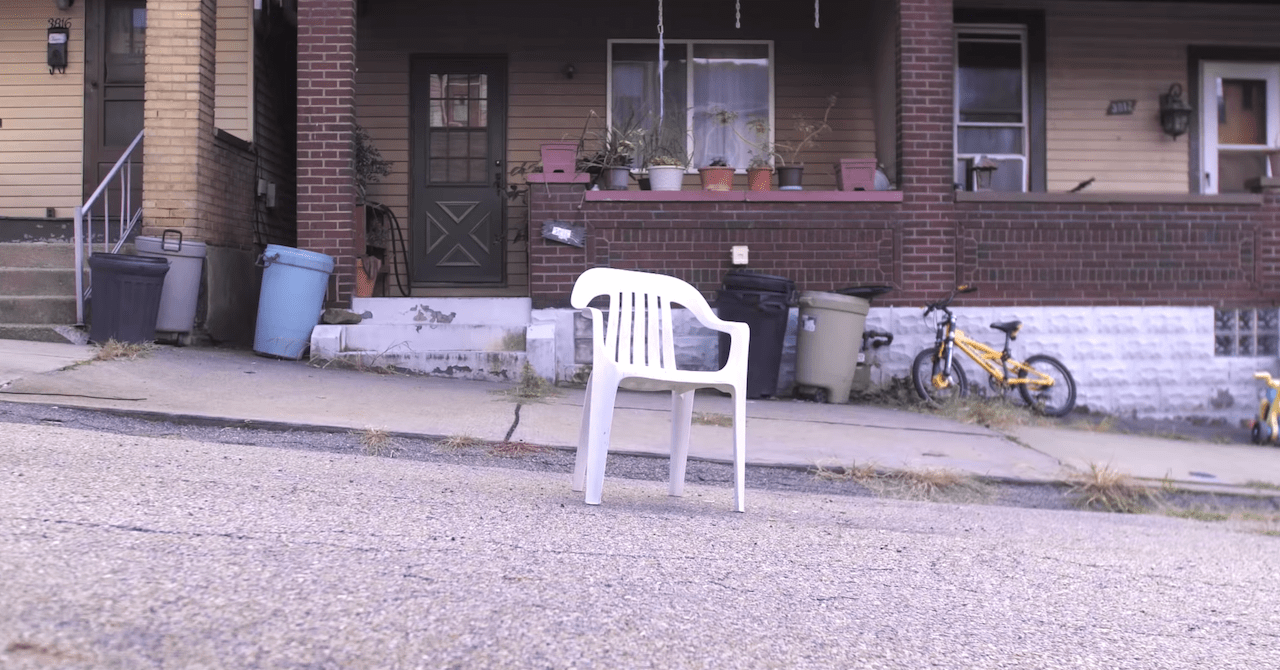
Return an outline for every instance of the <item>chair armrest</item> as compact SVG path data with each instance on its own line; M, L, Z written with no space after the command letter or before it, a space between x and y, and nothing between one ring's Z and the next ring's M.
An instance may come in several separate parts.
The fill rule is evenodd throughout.
M585 307L580 310L591 319L592 331L593 365L604 352L604 333L603 314L600 309L591 307Z
M746 370L749 352L750 329L747 323L725 321L717 319L722 327L717 329L730 335L730 348L726 363L722 369L737 369Z

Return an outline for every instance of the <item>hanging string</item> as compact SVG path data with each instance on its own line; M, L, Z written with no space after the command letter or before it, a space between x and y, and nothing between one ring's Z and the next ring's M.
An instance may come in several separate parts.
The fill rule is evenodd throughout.
M659 39L658 42L658 70L659 92L658 129L663 125L665 107L664 74L664 53L665 49L664 34L663 5L663 0L658 0L658 17L657 30Z
M741 0L735 0L735 29L741 29Z
M820 0L814 0L815 8L815 28L820 28L820 23L819 8Z

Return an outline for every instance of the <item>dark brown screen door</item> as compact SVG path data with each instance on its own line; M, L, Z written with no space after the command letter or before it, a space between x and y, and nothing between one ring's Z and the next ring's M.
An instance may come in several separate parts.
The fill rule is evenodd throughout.
M146 26L146 0L102 0L86 6L86 18L89 24L86 34L85 143L84 196L90 196L143 127L144 109L144 61ZM142 179L142 154L140 146L132 156L132 208L141 207ZM110 211L106 213L113 219L119 215L120 189L114 184L109 193ZM104 212L101 198L94 210L98 216Z
M414 59L411 67L413 146L411 173L413 181L412 235L414 284L497 284L503 281L505 249L505 208L504 181L506 66L502 58L444 58L422 57Z

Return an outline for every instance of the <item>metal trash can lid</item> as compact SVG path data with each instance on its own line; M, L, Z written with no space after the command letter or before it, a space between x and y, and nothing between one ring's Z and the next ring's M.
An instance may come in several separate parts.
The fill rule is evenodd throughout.
M135 239L135 245L138 250L150 254L159 254L169 256L176 256L197 258L204 258L206 254L206 243L194 241L184 239L182 233L175 229L169 229L164 231L161 237L146 237L140 236Z
M861 314L866 315L869 310L870 302L863 298L843 295L835 293L812 291L802 291L799 297L799 304L801 308L813 308Z

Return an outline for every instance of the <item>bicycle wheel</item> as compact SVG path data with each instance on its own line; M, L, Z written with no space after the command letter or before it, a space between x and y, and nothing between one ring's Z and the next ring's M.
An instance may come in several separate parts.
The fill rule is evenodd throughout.
M1060 417L1069 413L1075 405L1076 391L1074 379L1064 365L1054 358L1044 355L1036 355L1026 358L1025 365L1053 379L1053 385L1033 382L1019 385L1019 390L1025 402L1038 412L1047 416ZM1028 371L1020 368L1018 376L1025 379L1028 375Z
M940 373L942 363L937 357L936 348L929 348L920 352L914 360L911 370L912 378L917 394L925 401L936 404L957 397L962 397L968 394L968 380L962 368L957 361L953 360L946 386L938 387L934 382L935 374Z

